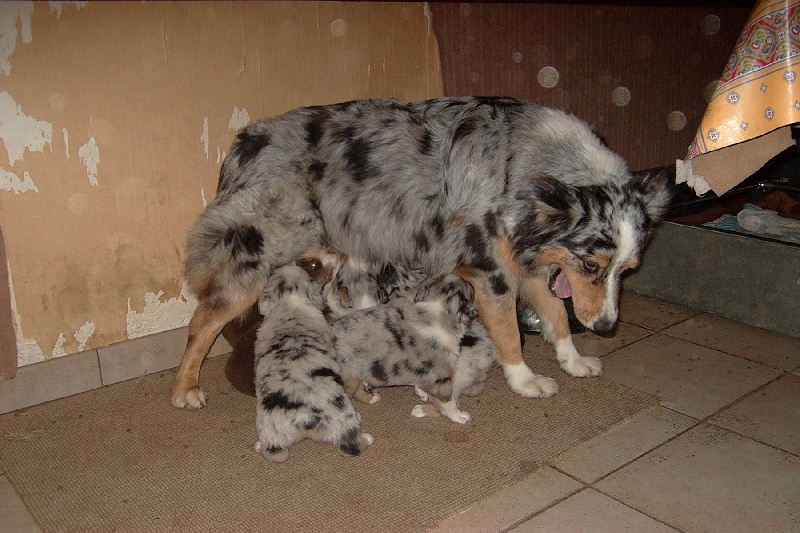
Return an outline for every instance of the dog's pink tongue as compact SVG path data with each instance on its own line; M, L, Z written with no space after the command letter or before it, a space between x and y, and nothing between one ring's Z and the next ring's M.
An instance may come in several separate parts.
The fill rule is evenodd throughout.
M556 296L562 299L569 298L571 295L571 287L563 270L559 272L554 281L553 289Z

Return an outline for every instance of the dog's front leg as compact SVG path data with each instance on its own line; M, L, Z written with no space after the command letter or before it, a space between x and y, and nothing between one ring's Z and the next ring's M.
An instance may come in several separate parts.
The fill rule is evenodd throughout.
M577 377L598 376L602 374L602 363L599 358L581 356L574 344L570 329L568 316L563 301L549 292L546 279L537 276L526 280L523 285L523 292L537 312L542 322L542 331L544 339L554 345L557 359L562 369L572 376Z
M515 290L508 290L503 294L499 295L492 289L492 285L486 277L470 275L472 273L459 271L459 275L471 282L475 290L474 305L478 309L479 317L497 347L497 359L503 370L508 384L513 391L528 397L550 397L558 391L558 384L551 378L535 374L526 364L523 359L516 313Z

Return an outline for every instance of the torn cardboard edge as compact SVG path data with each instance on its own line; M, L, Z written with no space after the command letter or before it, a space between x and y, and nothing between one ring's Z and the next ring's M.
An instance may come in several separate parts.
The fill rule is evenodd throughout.
M718 196L724 194L760 169L771 159L786 149L795 144L791 132L791 125L787 125L759 137L697 156L686 161L676 160L676 183L687 183L700 197L711 190Z

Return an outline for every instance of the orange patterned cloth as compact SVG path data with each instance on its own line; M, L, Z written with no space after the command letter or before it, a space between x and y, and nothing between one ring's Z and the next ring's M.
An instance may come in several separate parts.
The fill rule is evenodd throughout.
M690 146L684 164L699 156L757 138L800 121L800 1L783 0L761 0L756 5L738 40L713 94L694 140ZM768 152L776 150L759 147L750 159L765 157ZM730 188L730 183L716 187L710 175L705 177L718 195L721 189ZM779 144L785 148L785 135ZM766 159L759 163L756 169L765 163ZM732 181L729 176L722 181ZM777 154L771 153L768 158Z

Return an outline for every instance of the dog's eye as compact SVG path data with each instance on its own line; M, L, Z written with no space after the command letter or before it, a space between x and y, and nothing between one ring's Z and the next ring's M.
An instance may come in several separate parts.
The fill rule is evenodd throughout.
M599 265L596 263L589 261L585 261L583 262L584 266L584 269L589 273L594 274L598 272L599 270Z

